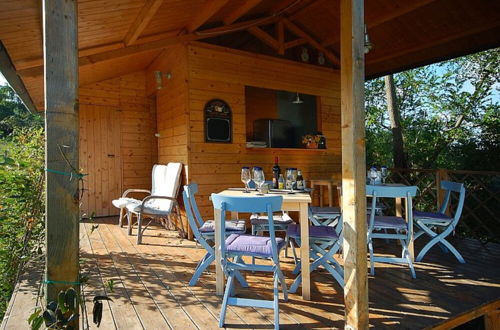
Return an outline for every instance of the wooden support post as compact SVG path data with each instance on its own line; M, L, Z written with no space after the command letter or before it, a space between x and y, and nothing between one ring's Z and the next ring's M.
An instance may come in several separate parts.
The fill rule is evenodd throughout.
M364 24L364 17L363 0L341 0L340 10L341 58L341 119L342 141L342 174L344 237L344 256L345 260L344 291L346 320L345 329L368 329L368 293L367 270L367 236L366 213L366 195L365 178L366 174L364 113L364 46L363 42Z
M78 180L75 172L79 169L78 154L79 135L78 96L78 54L77 31L77 0L44 0L43 5L43 28L45 97L46 169L46 269L45 273L46 287L46 296L48 301L55 300L60 290L73 287L78 291L79 273L79 205Z
M484 324L485 330L500 330L500 309L496 309L484 315Z

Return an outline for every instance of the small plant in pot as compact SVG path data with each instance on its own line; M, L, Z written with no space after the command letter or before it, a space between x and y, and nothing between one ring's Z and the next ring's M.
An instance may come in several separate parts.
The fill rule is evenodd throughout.
M302 137L302 142L305 147L309 149L318 149L318 145L321 139L321 136L319 135L307 134Z

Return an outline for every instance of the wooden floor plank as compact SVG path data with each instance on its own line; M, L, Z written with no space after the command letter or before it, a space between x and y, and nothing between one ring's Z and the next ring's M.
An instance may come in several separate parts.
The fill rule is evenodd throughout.
M128 290L125 287L122 282L121 278L109 253L105 246L98 229L88 236L89 237L97 265L102 277L105 282L112 280L114 281L114 288L112 292L108 292L107 295L114 300L110 305L118 330L119 329L144 329L144 328L134 306L131 302ZM85 224L85 227L88 233L90 230L89 224Z
M130 262L128 253L122 250L115 240L115 235L106 230L105 225L97 229L102 238L105 246L114 264L123 286L126 288L129 298L133 305L142 324L145 329L164 329L169 328L168 322L157 306L155 301L151 296L142 282L141 277ZM144 278L149 274L143 274Z
M106 293L115 301L104 306L103 329L217 329L221 298L215 295L214 266L210 267L201 277L197 286L189 287L188 283L200 258L204 255L205 251L193 242L180 239L176 233L157 226L150 227L146 232L143 245L136 245L134 236L128 236L125 229L119 228L115 218L100 218L95 220L100 226L91 234L92 223L81 224L81 254L85 261L81 269L90 273L90 280L85 289L88 317L92 317L90 300L94 293ZM476 241L454 239L453 243L463 255L467 263L461 264L437 248L432 249L422 262L415 263L417 278L412 280L407 266L376 263L376 276L369 276L369 295L370 325L377 329L400 328L407 329L432 327L434 324L446 329L446 322L459 315L461 320L467 315L476 315L500 298L500 244L490 244L484 246ZM311 328L344 328L344 307L342 290L326 270L320 269L312 273L312 301L303 301L299 293L290 294L288 303L280 301L280 327L288 329ZM16 289L9 312L0 329L17 329L27 316L15 317L13 312L27 313L25 306L33 306L36 291L41 282L41 274L30 273L24 275L20 288L26 288L26 295L20 295L21 289ZM273 328L273 310L232 307L227 312L226 328ZM272 274L250 273L246 275L252 290L237 288L237 296L265 299L272 298ZM377 255L398 255L402 247L377 241L375 251ZM294 277L291 273L294 266L290 258L282 258L281 266L284 271L288 285L292 284ZM114 279L114 291L110 293L105 284L110 279ZM416 241L417 252L426 244L425 239ZM35 276L30 281L23 281L30 276ZM96 328L90 323L91 330ZM43 267L37 267L40 273Z
M95 256L92 252L92 248L85 225L80 225L80 244L81 254L80 256L83 261L83 265L81 267L81 273L87 275L88 281L82 287L82 293L85 299L86 317L82 318L82 322L85 322L83 329L87 327L94 326L93 319L93 297L97 295L103 296L107 295L105 284L97 264ZM104 329L110 329L117 328L110 304L113 302L105 300L102 301L103 307L101 322L100 327Z

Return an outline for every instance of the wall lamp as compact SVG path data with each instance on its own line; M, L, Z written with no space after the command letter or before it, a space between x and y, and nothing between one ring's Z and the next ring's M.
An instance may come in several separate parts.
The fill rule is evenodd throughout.
M160 72L162 71L154 71L155 80L156 84L156 88L157 90L161 90L163 87L163 80L165 77L168 81L169 80L172 78L172 74L170 72L166 73Z

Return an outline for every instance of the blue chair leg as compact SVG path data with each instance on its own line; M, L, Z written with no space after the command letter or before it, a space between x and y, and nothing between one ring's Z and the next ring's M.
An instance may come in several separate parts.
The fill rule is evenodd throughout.
M219 327L223 327L225 322L225 318L228 304L228 300L232 291L233 288L232 288L234 280L234 273L231 272L228 277L227 283L223 299L220 316L219 323Z
M194 286L197 282L199 278L208 266L215 260L215 256L210 254L211 253L207 253L199 263L196 269L194 274L191 279L189 283L189 286Z
M238 281L243 288L248 288L249 286L246 280L245 279L238 270L235 270L235 276ZM241 256L237 256L239 257L236 257L235 262L244 264L243 258Z
M279 280L278 273L277 269L274 273L274 299L273 303L274 311L274 328L275 330L279 330Z

